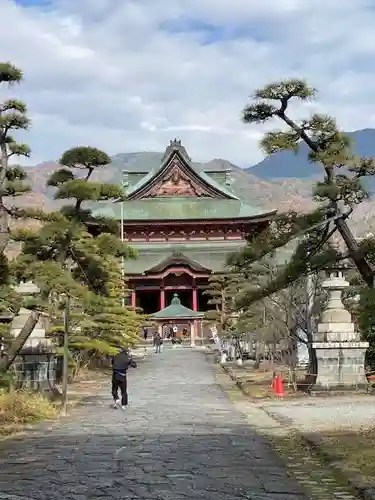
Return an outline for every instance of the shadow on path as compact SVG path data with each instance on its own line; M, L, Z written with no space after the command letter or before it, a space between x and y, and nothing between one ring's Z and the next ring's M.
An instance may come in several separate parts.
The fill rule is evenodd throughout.
M131 406L124 411L111 409L109 395L99 394L96 402L88 404L65 420L44 426L25 436L0 444L0 492L37 500L58 499L149 499L178 500L182 499L227 500L245 499L264 500L301 500L306 498L298 485L287 476L283 463L262 437L256 434L247 423L244 416L233 406L215 383L212 369L201 354L185 349L167 351L161 356L156 356L129 375Z

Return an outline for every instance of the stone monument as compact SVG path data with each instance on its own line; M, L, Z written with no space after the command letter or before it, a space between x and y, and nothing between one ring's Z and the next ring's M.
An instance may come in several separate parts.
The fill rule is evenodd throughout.
M55 347L52 340L46 336L46 325L49 319L46 315L42 315L17 357L13 365L14 377L14 382L18 388L43 392L54 398L60 395L56 387L56 362ZM21 307L18 313L13 319L11 326L11 335L17 337L31 313L28 309ZM16 290L20 295L27 296L37 295L40 291L38 287L32 282L26 282L19 285Z
M46 338L46 331L45 324L48 319L45 315L42 314L37 324L33 330L24 347L50 346L52 343L51 339ZM30 310L21 307L18 313L14 318L12 322L11 333L14 337L17 337L28 318L31 312ZM40 291L38 287L32 282L23 282L14 289L20 294L24 296L27 295L37 295Z
M364 367L366 350L370 343L360 341L360 334L356 330L349 311L344 306L342 302L342 293L349 285L344 276L345 265L341 265L330 269L327 273L327 278L321 285L327 291L328 297L327 303L321 315L320 321L313 339L313 347L316 351L318 367L316 383L311 391L353 390L357 390L367 386Z

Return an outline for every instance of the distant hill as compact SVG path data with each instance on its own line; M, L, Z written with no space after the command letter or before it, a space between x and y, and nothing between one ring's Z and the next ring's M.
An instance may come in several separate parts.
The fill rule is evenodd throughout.
M310 179L321 175L322 171L318 164L309 162L308 157L308 148L304 143L297 154L288 151L277 153L266 158L259 163L245 170L262 179L290 178L297 179ZM353 140L353 148L356 154L363 156L375 157L375 129L362 129L347 134Z

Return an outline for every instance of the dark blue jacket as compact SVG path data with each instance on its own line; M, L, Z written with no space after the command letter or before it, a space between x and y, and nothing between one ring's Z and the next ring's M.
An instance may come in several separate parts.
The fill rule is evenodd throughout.
M138 364L132 359L127 350L124 349L112 358L112 369L114 375L125 376L129 368L129 367L136 368Z

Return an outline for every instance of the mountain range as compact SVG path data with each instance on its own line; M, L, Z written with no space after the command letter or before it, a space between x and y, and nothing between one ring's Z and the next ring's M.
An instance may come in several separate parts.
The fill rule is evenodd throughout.
M230 168L232 170L233 188L236 193L250 204L261 206L266 209L277 208L281 211L292 208L303 211L310 209L314 204L311 195L311 189L315 180L323 175L319 165L308 162L306 147L302 146L297 154L290 152L281 152L266 158L259 163L246 169L242 169L223 159L214 159L209 162L196 165L205 170L222 170ZM53 192L50 188L46 188L46 181L50 174L58 167L57 163L50 161L26 168L32 187L32 192L16 199L17 206L29 206L43 208L48 211L61 207L62 202L53 199ZM143 171L149 171L153 167L160 163L163 153L159 152L137 152L135 153L119 153L112 157L112 163L98 172L94 180L117 183L121 182L122 170ZM375 129L365 129L349 133L356 153L363 156L375 157ZM367 201L357 208L353 217L356 232L359 237L370 227L375 225L375 201ZM375 185L375 178L369 183Z

